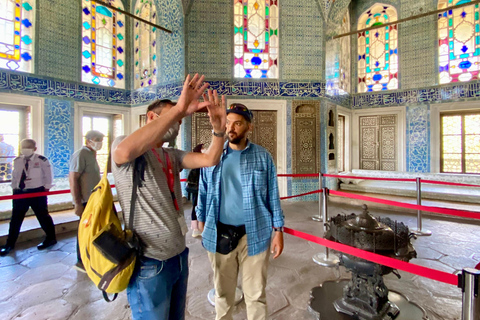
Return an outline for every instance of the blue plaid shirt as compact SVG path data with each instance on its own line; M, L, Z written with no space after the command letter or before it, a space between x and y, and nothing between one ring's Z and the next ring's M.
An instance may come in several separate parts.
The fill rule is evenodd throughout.
M242 151L240 159L240 167L243 197L243 203L248 251L249 256L256 255L268 249L271 242L272 228L284 227L284 216L280 204L276 170L272 157L265 148L248 142L246 148ZM216 226L219 219L221 190L222 161L227 151L228 142L226 141L221 162L216 166L202 169L199 185L198 203L196 209L198 221L206 223L202 236L203 245L209 252L216 253L217 230Z

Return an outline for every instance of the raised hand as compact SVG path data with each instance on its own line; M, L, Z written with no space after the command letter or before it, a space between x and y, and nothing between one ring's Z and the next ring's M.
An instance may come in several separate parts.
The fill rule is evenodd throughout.
M215 132L219 133L225 131L226 127L226 103L225 96L222 96L219 100L218 94L216 90L208 90L208 97L209 105L207 105L208 112L211 123ZM206 96L204 94L204 100L206 100Z
M200 76L197 74L192 78L188 74L184 83L182 91L179 99L176 106L182 111L184 117L190 115L195 112L211 104L209 101L199 102L198 99L205 91L208 88L209 84L204 82L204 75Z

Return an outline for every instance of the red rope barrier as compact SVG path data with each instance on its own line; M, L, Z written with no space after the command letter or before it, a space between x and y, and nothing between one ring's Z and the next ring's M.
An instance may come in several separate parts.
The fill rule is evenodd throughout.
M285 197L281 197L280 200L283 200L292 198L299 197L312 194L321 193L324 191L322 190L317 190L313 191L301 194L290 196Z
M457 186L474 187L480 187L480 185L467 184L450 182L443 181L425 180L422 179L421 182L422 183L436 184L447 185Z
M386 178L372 177L354 176L340 175L326 174L321 175L324 177L341 178L357 179L368 180L374 180L393 181L413 182L417 181L415 180L417 179L399 178Z
M277 174L277 177L313 177L318 178L319 176L318 172L317 174Z
M391 181L414 182L416 182L416 179L412 178L385 178L375 177L353 176L341 175L327 174L326 174L321 175L325 177L340 178L357 179L366 180L370 180ZM480 187L480 185L468 184L459 183L443 181L429 180L425 179L421 179L421 183L437 184L446 185L456 186L475 187Z
M43 196L57 195L62 194L66 194L70 193L70 190L59 190L55 191L43 192L31 193L14 195L0 196L0 201L7 200L14 200L21 199L38 197ZM182 179L179 181L184 182L188 181L186 180L188 179ZM115 187L114 183L113 185L112 183L111 188L115 188Z
M284 232L296 237L325 246L331 249L355 256L369 261L387 266L396 269L405 271L411 273L434 280L457 286L458 282L458 278L456 275L441 271L406 262L367 251L363 250L315 236L295 230L285 227Z
M355 194L345 192L330 190L329 191L330 194L334 195L362 200L372 202L384 204L411 209L443 214L447 215L451 215L460 217L476 219L480 219L480 212L469 211L452 209L427 206L411 204L394 201L390 200L382 199Z

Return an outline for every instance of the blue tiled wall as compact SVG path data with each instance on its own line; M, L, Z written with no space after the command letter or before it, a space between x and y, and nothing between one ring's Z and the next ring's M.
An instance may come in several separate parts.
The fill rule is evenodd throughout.
M69 169L69 162L71 154L74 152L74 113L73 102L67 100L45 99L44 126L44 145L45 155L50 161L53 167L54 177L63 177L68 175Z
M406 131L406 148L407 152L406 159L408 172L430 172L430 109L428 105L419 105L417 106L411 106L407 107L406 120L407 127Z

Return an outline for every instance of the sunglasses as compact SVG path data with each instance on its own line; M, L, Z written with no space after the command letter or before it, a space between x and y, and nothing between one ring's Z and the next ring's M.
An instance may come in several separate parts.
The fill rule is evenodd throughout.
M250 118L253 118L253 115L249 109L243 105L239 104L233 104L228 107L228 110L233 110L241 112L243 112L247 113Z

